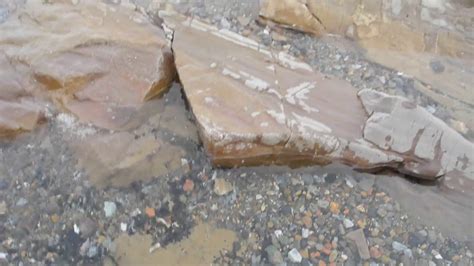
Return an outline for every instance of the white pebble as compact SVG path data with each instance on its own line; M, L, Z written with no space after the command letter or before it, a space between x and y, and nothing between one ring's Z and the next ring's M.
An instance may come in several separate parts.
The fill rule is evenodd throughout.
M294 263L300 263L302 261L302 257L300 253L299 253L297 249L293 248L288 254L289 259Z
M126 232L127 230L127 224L125 223L121 223L120 226L122 232Z
M352 228L354 225L354 223L350 220L346 218L345 218L343 222L346 229L347 228Z

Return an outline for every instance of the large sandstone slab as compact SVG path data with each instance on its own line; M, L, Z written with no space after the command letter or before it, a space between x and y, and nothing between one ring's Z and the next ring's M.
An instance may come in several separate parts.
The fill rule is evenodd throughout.
M402 173L427 179L435 179L448 173L456 173L469 179L473 178L473 144L465 140L460 135L423 109L404 99L368 90L359 93L346 82L316 72L308 65L281 51L272 51L250 39L225 30L219 30L195 19L183 21L169 18L166 22L175 28L173 47L179 76L199 127L204 144L215 165L231 167L238 165L282 164L289 165L343 163L359 169L369 170L390 168Z
M7 82L20 88L7 87L6 91L10 96L18 91L26 91L28 95L40 95L52 100L61 108L74 114L83 122L91 123L99 127L116 130L126 128L133 116L142 106L143 102L163 93L175 77L175 72L172 53L164 33L160 28L151 24L145 16L121 6L112 6L94 1L80 1L77 5L63 1L52 1L55 3L44 3L44 1L28 1L24 6L20 7L0 25L0 51L9 63L0 65L0 74L7 68L12 68L13 76L5 78ZM21 68L21 75L15 75Z

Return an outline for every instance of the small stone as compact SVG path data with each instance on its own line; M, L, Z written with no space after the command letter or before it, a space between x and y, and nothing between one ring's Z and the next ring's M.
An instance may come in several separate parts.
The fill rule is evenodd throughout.
M156 212L154 208L148 207L145 208L145 212L147 216L147 217L152 218L156 216Z
M4 215L6 214L8 209L7 208L6 202L5 201L1 201L3 202L0 202L0 215Z
M25 206L28 202L25 198L21 198L16 202L16 206L21 207Z
M97 223L91 219L87 217L82 219L81 219L79 223L79 227L81 234L82 237L87 238L93 235L96 231L98 227Z
M339 214L340 210L340 206L339 204L335 202L331 202L330 205L330 209L331 213L335 214Z
M126 223L121 223L120 226L120 228L122 232L126 232L127 231L127 227L128 227Z
M105 202L104 203L104 208L105 216L108 217L112 217L115 213L117 208L115 202L107 201Z
M393 241L392 244L392 248L397 252L402 252L407 249L408 249L407 246L406 246L399 242L395 241Z
M214 193L218 195L219 196L223 196L233 191L233 187L231 183L222 178L216 178L214 184Z
M332 250L332 251L329 256L329 260L330 262L334 262L337 258L338 254L337 250Z
M318 200L318 206L323 209L327 209L329 207L330 203L328 201L324 200Z
M377 237L378 236L380 231L379 230L378 228L374 228L371 232L371 236L373 237Z
M270 262L274 265L278 265L283 263L283 257L281 253L275 246L271 245L265 248L267 255L267 256Z
M79 225L78 227L76 223L75 225L74 223L73 228L75 234L80 234L80 230Z
M357 247L359 254L360 257L365 260L370 259L370 254L366 238L362 229L358 229L348 233L346 236L346 238L353 241Z
M194 182L190 179L186 179L183 185L183 191L186 192L191 192L194 188Z
M53 216L52 214L50 218L52 222L53 223L55 224L58 223L60 219L59 215L55 214L53 214Z
M386 216L387 214L387 210L386 212L385 208L381 207L382 208L378 208L377 211L377 215L382 218Z
M346 229L352 228L354 225L354 223L349 219L345 218L343 222Z
M434 257L438 260L442 260L443 258L439 252L435 250L431 250L433 251L431 252Z
M302 219L303 224L307 227L305 228L310 228L312 225L312 218L309 216L304 216Z
M430 62L430 66L434 73L440 73L444 72L445 68L445 67L440 61L436 60Z
M92 258L96 256L97 256L98 252L98 250L97 246L93 245L91 246L90 246L87 252L87 257Z
M301 255L298 251L297 249L293 248L288 254L288 258L289 258L291 262L296 263L300 263L302 260L303 259Z
M303 228L302 231L302 237L304 238L308 238L310 234L310 230L306 228Z
M451 259L455 264L457 262L460 261L461 257L458 255L454 255Z
M366 212L366 210L362 204L361 204L357 206L356 207L356 208L359 212L364 213Z
M370 255L372 258L377 259L381 257L382 255L382 254L378 248L374 246L370 248Z

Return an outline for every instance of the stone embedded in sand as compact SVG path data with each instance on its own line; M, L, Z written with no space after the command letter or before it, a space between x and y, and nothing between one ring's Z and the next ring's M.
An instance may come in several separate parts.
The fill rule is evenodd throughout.
M56 3L46 4L39 1L30 1L11 16L0 27L0 49L14 69L26 68L22 80L33 80L31 87L36 95L41 93L45 94L60 106L78 116L81 121L88 122L107 129L121 129L125 127L135 112L141 108L143 102L160 94L168 87L175 76L173 57L164 33L161 29L151 24L143 15L119 6L111 6L93 1L80 1L78 5ZM5 66L1 64L0 73Z
M181 160L185 154L182 149L148 135L143 137L135 138L135 136L126 132L111 134L107 134L100 136L95 135L83 140L79 140L76 144L79 160L79 165L86 170L92 184L98 187L125 187L136 181L149 181L154 177L161 176L172 173L183 174L190 169L182 165Z
M219 30L195 19L183 21L175 18L168 18L167 22L175 27L175 36L173 44L178 72L191 107L195 115L205 147L211 156L214 164L224 166L272 164L298 165L305 164L328 164L334 162L341 162L359 169L370 170L382 168L390 168L409 175L432 179L453 171L459 171L466 177L472 176L472 155L466 154L474 146L425 110L401 99L400 108L389 109L389 102L397 107L398 99L372 91L363 91L358 96L355 89L346 82L317 73L308 65L282 52L269 50L252 40L223 29ZM417 126L393 128L395 124L416 122L428 132L446 135L442 139L449 146L464 145L463 149L458 152L451 150L441 156L447 147L444 143L439 149L437 139L426 139L423 134L409 134L411 129L421 129ZM413 150L394 147L388 148L383 141L414 144ZM389 140L385 131L393 132ZM378 120L379 116L387 119Z

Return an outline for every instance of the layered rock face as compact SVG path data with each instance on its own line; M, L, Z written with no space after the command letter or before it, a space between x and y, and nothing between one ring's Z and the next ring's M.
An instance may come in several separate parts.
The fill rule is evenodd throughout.
M474 174L472 162L474 145L425 110L403 98L391 96L370 90L357 91L346 82L317 73L306 64L283 52L269 50L252 40L223 29L219 30L195 19L185 21L169 20L175 27L173 47L180 78L201 132L205 146L216 165L231 167L237 165L281 164L297 165L308 164L324 164L339 162L364 170L390 168L402 173L426 179L435 179L446 174L454 173L471 181Z
M83 122L88 122L100 127L110 129L126 128L134 113L141 108L143 102L160 94L167 88L175 76L173 57L163 31L149 22L147 18L138 13L119 6L115 7L93 1L82 1L77 5L64 3L44 4L39 1L30 1L10 16L0 26L0 60L8 62L0 64L0 73L11 77L2 79L7 89L1 89L0 99L6 99L12 104L22 105L20 97L29 96L42 97L53 100L59 107L76 115ZM31 125L21 123L33 123L34 118L20 120L19 124L5 123L10 130L21 129L32 129Z

